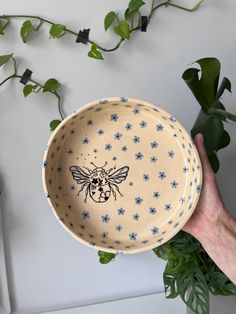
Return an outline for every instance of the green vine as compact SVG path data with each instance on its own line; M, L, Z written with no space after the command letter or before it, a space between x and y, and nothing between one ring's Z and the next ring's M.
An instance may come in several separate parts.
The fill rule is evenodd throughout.
M141 29L141 19L140 8L144 6L145 2L141 0L130 0L127 8L125 11L122 19L119 18L119 14L115 11L111 11L104 17L104 28L106 32L112 25L116 25L113 29L114 33L120 37L120 38L116 45L112 48L106 48L94 41L88 38L87 42L91 44L90 51L88 52L88 56L99 60L104 60L102 52L112 52L118 49L125 40L129 40L132 33ZM0 35L5 35L5 30L12 19L19 18L28 19L23 22L21 27L20 34L23 42L26 43L34 33L38 31L43 23L51 25L49 32L51 38L55 39L63 36L68 33L76 38L79 34L79 33L70 29L65 25L59 23L55 23L52 21L36 15L0 15ZM155 12L161 7L171 7L186 11L187 12L193 12L197 10L203 1L204 0L199 1L193 8L187 8L174 3L169 0L163 2L155 5L156 0L152 0L150 11L147 17L148 24ZM31 19L38 22L37 27L32 24ZM136 19L136 26L135 24Z
M28 84L24 86L23 91L24 96L26 97L33 92L33 93L37 93L42 90L44 92L42 93L48 92L55 96L57 98L57 102L58 110L61 120L56 119L51 121L50 123L50 127L51 131L55 129L65 117L65 114L63 113L61 97L58 90L59 89L61 85L55 78L51 78L46 81L43 85L41 83L37 82L31 78L27 80L34 84ZM13 56L13 52L12 54L0 56L0 67L4 65L12 60L13 62L13 66L14 70L13 74L12 74L6 78L1 82L0 83L0 87L4 84L11 79L17 78L22 79L23 75L19 75L17 72L17 67L16 60Z

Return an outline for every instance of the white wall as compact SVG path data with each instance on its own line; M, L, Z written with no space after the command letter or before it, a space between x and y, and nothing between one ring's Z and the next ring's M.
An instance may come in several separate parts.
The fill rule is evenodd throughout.
M22 93L22 85L15 80L8 83L0 89L0 103L1 107L0 124L0 163L1 175L4 185L3 210L9 283L13 309L22 313L65 306L74 306L163 291L162 274L165 265L149 252L132 256L123 256L112 265L100 266L96 259L96 252L80 244L66 234L53 217L43 193L41 179L41 167L43 152L49 135L48 124L51 119L58 117L54 98L50 95L30 95L26 100ZM173 114L187 129L191 128L200 108L180 76L190 63L202 57L211 56L218 57L222 63L222 73L231 79L233 90L232 96L226 95L225 103L229 111L236 113L236 75L235 60L236 50L235 37L236 25L235 21L236 5L235 0L206 0L198 11L192 14L172 8L161 8L151 22L146 33L137 33L115 53L104 55L105 61L97 61L87 57L89 46L75 44L75 38L68 35L58 40L48 40L48 32L49 26L45 24L36 36L26 44L22 43L19 34L20 26L23 20L14 20L6 31L6 36L0 38L0 54L15 53L21 74L27 67L33 71L33 78L42 82L51 77L55 77L63 84L64 108L67 113L94 99L110 96L124 96L144 99L157 104ZM73 30L91 27L90 38L107 47L112 47L117 41L116 36L103 30L103 20L106 13L112 9L124 9L129 0L78 1L36 0L1 0L1 14L36 14L66 25ZM228 123L227 130L233 136L231 146L219 153L221 168L217 176L222 193L229 209L236 214L235 193L236 168L235 164L236 150L236 125ZM0 69L0 80L7 76L11 69L9 65ZM193 5L197 1L183 1Z

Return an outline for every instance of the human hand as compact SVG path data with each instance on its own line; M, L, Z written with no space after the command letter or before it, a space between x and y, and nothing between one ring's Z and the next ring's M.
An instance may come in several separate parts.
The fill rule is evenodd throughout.
M202 188L198 203L193 214L183 228L183 230L191 234L199 240L205 250L216 264L228 277L236 286L236 267L235 269L236 261L236 221L230 214L225 206L217 184L215 175L210 165L204 145L202 134L197 134L194 141L198 151L202 166L203 172L203 177Z

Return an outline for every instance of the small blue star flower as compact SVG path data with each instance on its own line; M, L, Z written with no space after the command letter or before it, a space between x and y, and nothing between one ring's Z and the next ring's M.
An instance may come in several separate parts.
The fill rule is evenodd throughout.
M129 234L130 241L131 240L136 240L137 236L137 233L133 232Z
M114 138L118 140L120 140L121 136L122 138L122 133L118 132L114 134Z
M173 224L173 220L169 220L168 223L169 225Z
M120 232L123 228L121 225L117 225L116 227L116 231L119 231Z
M160 193L156 191L156 192L153 193L153 197L157 199L159 196L160 198Z
M141 111L137 108L134 108L132 112L135 114L139 114L140 112Z
M97 133L100 135L103 135L104 134L104 130L103 129L99 129Z
M178 184L178 181L177 183L174 179L171 183L171 187L173 188L177 188Z
M140 152L139 152L135 154L135 159L137 160L141 160L143 158L143 154Z
M150 143L152 149L153 148L157 148L158 144L156 141L154 141Z
M115 161L117 160L117 157L115 156L113 156L112 160Z
M152 234L154 235L158 233L159 232L159 228L155 227L154 226L151 230Z
M108 223L110 219L108 215L106 214L107 215L102 215L101 218L102 218L102 222Z
M185 167L183 167L183 173L184 173L188 172L189 168L188 169L185 165Z
M152 162L156 162L157 161L157 157L156 156L152 156L151 158L150 156L150 161Z
M152 207L149 208L149 213L154 215L154 214L158 213L157 212L156 208Z
M197 185L196 190L198 194L201 190L201 185Z
M125 152L126 152L128 148L127 147L125 144L124 146L122 146L121 150Z
M103 232L101 235L102 238L107 238L108 234L108 232Z
M157 126L156 124L156 130L159 131L163 131L164 127L162 124L158 124Z
M172 207L171 208L171 204L165 204L165 210L169 211Z
M188 210L191 210L192 206L192 203L190 203L188 207Z
M144 181L148 181L149 179L149 175L148 174L144 174L143 177Z
M135 197L135 203L138 205L142 205L140 204L144 201L143 200L142 198L138 196L139 197Z
M168 152L168 156L171 158L173 158L175 154L172 150Z
M143 128L147 126L147 122L145 121L141 121L140 124L141 127Z
M140 141L140 137L136 136L134 136L133 141L135 143L141 142Z
M88 138L86 137L85 137L82 142L84 144L88 144L89 142Z
M81 214L83 219L86 219L90 218L90 213L87 211L83 211Z
M125 209L124 208L120 208L117 210L119 216L120 215L124 215L125 211Z
M140 217L140 215L136 213L136 214L133 215L133 220L134 220L138 221Z
M105 150L106 150L110 151L112 147L113 146L109 143L107 144L105 144Z
M111 114L111 121L115 121L115 123L118 119L118 115L115 113L116 114Z
M127 123L125 127L127 130L128 131L132 129L132 124L128 123Z
M166 175L164 171L160 171L159 174L159 178L162 180L166 178Z
M145 244L149 242L150 241L146 240L144 240L140 243Z
M176 119L172 116L169 117L170 121L175 122L176 122Z
M108 103L108 100L106 99L102 100L99 101L100 104L104 104Z
M93 120L89 119L87 122L88 127L89 126L93 125Z
M129 101L128 100L128 99L124 97L120 97L120 101L125 102Z

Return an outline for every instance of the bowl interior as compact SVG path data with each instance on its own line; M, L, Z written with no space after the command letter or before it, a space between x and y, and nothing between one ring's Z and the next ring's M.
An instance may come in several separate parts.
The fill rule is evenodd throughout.
M195 147L188 133L176 119L159 107L140 100L111 98L105 101L96 101L84 106L64 120L51 137L44 157L44 186L50 203L56 216L64 227L77 239L84 243L106 251L133 253L149 249L164 243L174 235L184 225L191 215L198 200L202 178L200 161Z

